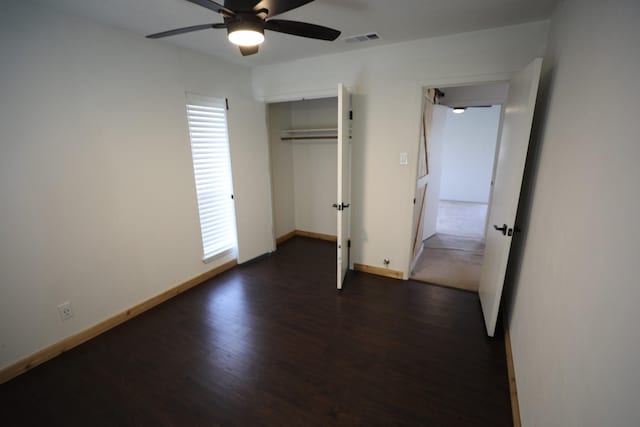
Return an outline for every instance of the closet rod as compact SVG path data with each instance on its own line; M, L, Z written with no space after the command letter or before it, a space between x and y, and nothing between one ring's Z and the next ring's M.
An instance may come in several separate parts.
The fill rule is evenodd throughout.
M336 139L339 137L335 136L310 136L306 137L281 137L281 140L285 141L292 140L313 140L332 139Z

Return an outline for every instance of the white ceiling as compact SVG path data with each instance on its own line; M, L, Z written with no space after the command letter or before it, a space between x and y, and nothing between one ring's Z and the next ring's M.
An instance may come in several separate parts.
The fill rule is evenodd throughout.
M548 19L557 0L316 0L311 3L281 15L277 18L305 21L342 30L341 38L333 42L313 40L267 31L266 40L257 55L242 57L236 47L227 42L225 30L208 30L176 36L160 40L148 40L149 43L168 43L192 49L233 62L252 66L281 62L385 44ZM186 26L223 21L216 13L183 0L41 0L53 7L100 22L122 28L143 35ZM382 40L351 44L345 43L343 37L378 31Z
M439 104L454 107L458 106L463 107L493 105L503 104L507 101L509 82L500 82L498 83L491 83L468 86L446 87L439 87L445 95L439 100Z

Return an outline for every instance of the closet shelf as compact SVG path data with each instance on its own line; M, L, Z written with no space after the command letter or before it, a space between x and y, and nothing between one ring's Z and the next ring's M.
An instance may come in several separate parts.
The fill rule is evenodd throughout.
M308 141L337 140L337 128L320 128L316 129L287 129L281 131L281 141Z

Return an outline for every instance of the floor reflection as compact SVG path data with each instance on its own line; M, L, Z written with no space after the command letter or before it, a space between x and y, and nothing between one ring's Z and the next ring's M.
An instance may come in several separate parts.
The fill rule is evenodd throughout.
M243 281L240 277L235 277L214 288L208 296L207 309L208 342L211 347L208 362L213 374L220 380L221 374L230 375L236 379L240 378L250 379L250 368L252 353L258 351L255 340L254 319L251 313L250 304L247 298L247 290Z

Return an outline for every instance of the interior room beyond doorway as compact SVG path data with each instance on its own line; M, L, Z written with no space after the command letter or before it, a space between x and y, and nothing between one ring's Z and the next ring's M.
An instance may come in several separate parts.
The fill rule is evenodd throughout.
M477 292L481 273L484 250L484 242L501 113L501 105L506 98L508 88L506 83L440 89L433 104L426 107L424 124L427 128L424 133L428 154L428 170L424 206L422 210L422 249L417 251L412 270L412 278L431 283Z

